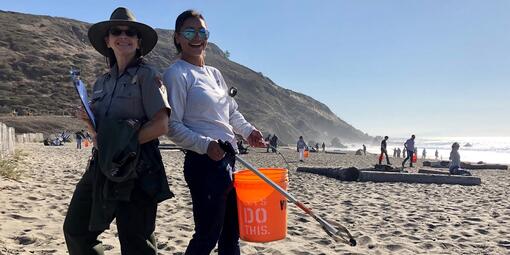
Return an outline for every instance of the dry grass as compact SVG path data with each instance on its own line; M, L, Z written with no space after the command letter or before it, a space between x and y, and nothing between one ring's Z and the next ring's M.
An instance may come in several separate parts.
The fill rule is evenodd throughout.
M28 155L20 150L16 150L14 154L6 159L0 160L0 176L10 179L19 181L23 174L23 171L18 168L18 165L22 163L24 158L24 157Z

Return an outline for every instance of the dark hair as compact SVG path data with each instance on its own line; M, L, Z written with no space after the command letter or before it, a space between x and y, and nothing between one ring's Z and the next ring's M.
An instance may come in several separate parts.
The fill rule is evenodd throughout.
M105 55L105 60L110 68L112 68L117 62L114 52L111 48L107 48L106 57ZM136 48L135 59L138 60L143 57L141 53L141 50ZM139 43L140 48L141 48L142 41L140 39L140 35L138 35ZM107 33L105 36L106 37L110 36L109 35L109 29Z
M198 18L204 21L205 21L205 19L201 13L195 10L189 9L180 14L177 18L175 23L175 27L174 36L173 41L178 53L182 53L182 48L177 42L175 38L176 34L175 33L179 33L182 27L184 22L189 18L193 17Z

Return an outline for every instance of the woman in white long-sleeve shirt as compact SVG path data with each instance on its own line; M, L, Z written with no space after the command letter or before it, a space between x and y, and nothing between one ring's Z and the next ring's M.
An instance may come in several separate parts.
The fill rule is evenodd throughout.
M229 170L233 168L234 162L230 162L224 157L225 153L219 146L218 140L229 141L236 150L235 132L246 138L251 146L260 147L265 146L262 134L258 130L245 120L243 116L238 110L238 106L234 99L227 94L228 88L220 72L216 68L205 65L205 51L209 34L204 17L196 11L188 10L179 15L176 21L174 37L174 43L181 56L164 74L164 81L168 88L169 102L173 110L169 125L170 129L169 136L177 144L183 147L187 151L184 164L184 175L192 197L195 231L185 254L209 254L218 241L218 254L240 254L237 215L236 196Z

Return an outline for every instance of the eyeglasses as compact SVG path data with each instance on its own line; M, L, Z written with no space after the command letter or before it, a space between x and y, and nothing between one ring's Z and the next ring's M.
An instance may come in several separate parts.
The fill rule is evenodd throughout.
M180 32L179 32L182 36L188 40L192 40L196 35L197 33L199 37L201 40L207 40L209 36L209 31L204 28L201 28L196 30L192 28L187 28Z
M126 36L131 37L138 36L138 32L137 30L133 28L129 28L125 30L117 28L111 28L108 33L114 36L120 36L123 32Z

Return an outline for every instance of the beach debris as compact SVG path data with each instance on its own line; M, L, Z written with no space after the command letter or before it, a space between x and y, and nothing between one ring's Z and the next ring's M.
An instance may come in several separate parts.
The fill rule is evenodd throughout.
M473 170L479 170L483 169L488 170L492 169L501 170L508 170L508 165L498 164L487 164L482 162L482 163L479 162L475 164L476 163L461 162L460 165L461 168ZM448 167L450 162L448 161L423 161L423 166L433 167L438 168L446 168Z
M337 154L342 155L346 154L346 152L336 151L325 151L326 154Z
M363 169L361 170L354 167L344 168L334 168L312 167L298 167L296 171L301 172L313 173L337 179L343 181L374 182L392 182L413 183L436 184L447 184L470 185L481 185L481 179L477 177L471 176L443 175L445 174L431 174L396 172L389 172L375 171L375 169Z
M392 166L383 164L377 164L375 165L373 170L377 171L390 172L400 172L403 170L400 168L396 168Z

